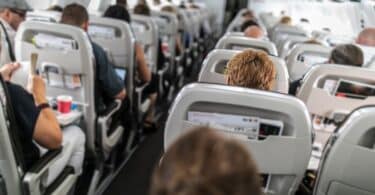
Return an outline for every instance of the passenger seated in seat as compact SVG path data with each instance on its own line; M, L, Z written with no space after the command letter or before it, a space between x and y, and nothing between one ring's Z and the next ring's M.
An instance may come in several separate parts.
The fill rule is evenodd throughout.
M9 93L11 104L20 134L20 140L22 147L22 152L27 170L31 168L34 163L40 158L40 154L45 154L49 150L59 149L62 145L64 148L62 155L52 166L49 171L47 185L51 184L67 166L73 167L76 174L81 174L85 150L85 135L78 126L69 126L61 130L54 111L48 106L48 102L46 98L46 87L42 78L38 76L32 76L29 80L28 91L21 87L10 82L12 74L21 66L17 63L4 65L0 70L0 74L5 82ZM38 145L34 144L34 140Z
M358 44L371 47L375 47L375 28L367 28L363 30L359 35L356 42Z
M276 74L276 69L273 63L266 53L262 51L246 50L234 56L228 63L226 71L227 84L233 86L238 86L242 87L262 90L266 90L268 91L272 89L275 82Z
M182 55L183 50L182 41L180 36L178 34L175 39L176 39L176 46L175 51L176 49L176 54L178 57L181 53ZM165 6L161 8L162 13L163 12L166 12L171 13L177 16L177 11L175 7L168 5L169 6Z
M63 12L63 8L61 6L57 5L52 5L54 6L50 6L47 10L48 11L53 11L62 13Z
M292 25L292 18L288 16L283 16L280 20L280 22L278 23L285 25L290 25L288 26Z
M246 20L244 21L249 20L256 20L256 18L254 12L251 10L246 10L242 15L243 20Z
M211 129L205 128L198 128L179 138L166 152L160 164L156 168L152 178L151 191L150 195L259 195L263 194L258 170L256 164L246 148L235 140L231 139L225 138Z
M264 33L262 29L258 26L251 26L247 28L246 29L244 32L245 36L250 38L259 39L263 39L264 37Z
M14 41L17 29L21 23L25 20L26 12L31 9L27 2L24 0L10 0L6 1L2 0L0 2L0 41L5 48L4 42L7 42L8 49L4 49L2 51L0 54L0 64L3 64L15 61L14 46Z
M249 27L254 26L258 26L259 28L259 24L253 20L247 20L243 22L241 26L241 31L243 32Z
M147 4L139 3L134 7L134 14L144 15L147 16L151 16L151 10Z
M154 120L155 110L158 94L158 75L152 74L150 70L146 60L144 51L140 43L136 43L135 46L136 61L137 67L137 71L139 76L142 81L149 84L144 91L144 95L143 99L149 98L150 102L150 108L146 117L145 122L145 126L146 130L155 130L155 122ZM112 18L122 20L130 24L131 20L130 16L127 10L122 6L118 5L114 5L109 7L104 13L104 17Z
M99 100L96 101L97 103L96 107L98 112L105 110L107 104L110 104L115 99L123 100L126 98L125 83L119 78L115 72L113 65L108 60L106 52L100 46L95 43L91 42L96 62L96 76L97 88L99 96ZM81 5L75 3L69 5L64 8L62 16L61 23L70 25L75 26L81 28L87 33L89 22L89 16L87 12L86 8Z
M350 66L360 67L363 65L364 61L364 55L361 49L358 47L354 45L350 44L342 44L344 45L339 45L334 48L331 52L330 57L327 63L332 64L336 64ZM295 81L290 84L289 93L291 95L296 95L299 87L301 86L303 78L302 78Z

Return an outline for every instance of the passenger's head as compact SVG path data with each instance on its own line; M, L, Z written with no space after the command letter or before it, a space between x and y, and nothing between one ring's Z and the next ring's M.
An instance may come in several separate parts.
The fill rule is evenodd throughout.
M111 6L105 11L104 16L105 17L117 19L125 21L128 23L132 22L131 21L130 15L126 8L124 6L118 5L115 5Z
M308 44L321 45L322 45L322 43L315 39L312 39L308 40L302 43Z
M156 5L160 5L161 3L161 1L159 0L153 0L153 3Z
M241 31L244 32L248 27L255 26L259 26L259 24L253 20L247 20L243 22L241 26Z
M258 39L262 39L264 37L264 33L262 29L258 26L251 26L247 28L244 32L245 36L248 37Z
M288 16L283 16L280 21L280 24L288 25L292 25L292 18Z
M274 84L276 75L276 69L273 63L266 53L262 51L246 50L234 56L228 63L226 72L227 80L227 84L233 86L237 86L262 90L271 90Z
M89 16L87 11L86 8L79 4L75 3L72 4L68 5L64 8L62 15L61 22L61 23L75 26L79 27L86 31L88 30L89 20Z
M361 67L363 65L364 61L364 56L362 50L358 47L354 45L350 44L342 44L344 45L339 45L334 48L330 54L329 63L347 65L349 65Z
M167 150L161 163L155 170L152 181L151 195L250 195L258 195L262 194L259 174L255 163L246 148L233 139L224 138L213 130L206 128L198 128L181 137Z
M373 47L375 47L375 28L366 28L360 33L357 39L357 43L361 45Z
M151 11L149 7L150 6L146 6L148 5L142 3L142 4L140 3L138 4L134 7L134 14L142 15L147 16L151 16Z
M246 20L251 20L255 19L255 15L253 11L251 10L246 10L242 15L242 17Z
M163 6L161 9L162 12L168 12L173 14L177 14L177 10L172 6L168 5L167 6Z
M63 12L63 8L62 7L58 5L55 5L50 7L46 10L50 11Z
M24 21L26 16L26 12L31 9L31 8L28 3L24 0L6 0L8 1L1 0L0 3L0 18L4 20L6 22L15 30L17 30L20 24Z
M127 7L127 0L116 0L116 4L124 7Z

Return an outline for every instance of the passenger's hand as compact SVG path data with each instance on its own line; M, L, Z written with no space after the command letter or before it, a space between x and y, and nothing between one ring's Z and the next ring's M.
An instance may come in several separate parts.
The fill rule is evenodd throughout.
M4 81L10 81L13 74L20 66L20 64L18 63L10 63L5 65L0 68L0 72Z
M42 103L47 103L46 94L46 86L43 79L39 76L35 75L34 76L30 75L29 77L28 90L34 97L34 99L37 105L44 104Z

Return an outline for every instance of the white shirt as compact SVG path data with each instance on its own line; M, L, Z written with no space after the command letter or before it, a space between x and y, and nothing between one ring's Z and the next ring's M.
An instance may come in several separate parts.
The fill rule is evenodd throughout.
M6 40L5 32L4 32L2 27L0 27L0 42L1 46L0 57L0 66L11 62L11 60L9 52L9 46L7 41ZM0 17L0 22L3 24L8 35L13 49L14 49L14 41L16 33L16 32L6 21L1 18Z

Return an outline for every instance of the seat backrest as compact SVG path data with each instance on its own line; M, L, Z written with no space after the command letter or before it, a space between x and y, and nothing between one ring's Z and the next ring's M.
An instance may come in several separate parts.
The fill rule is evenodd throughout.
M263 40L255 39L247 37L236 36L228 35L230 36L225 36L220 39L215 48L218 49L231 49L242 50L251 48L252 49L256 49L264 51L271 55L275 56L279 56L275 46L272 42Z
M53 11L37 10L38 11L27 12L26 19L26 21L32 21L49 22L56 23L60 22L62 13L57 12Z
M237 14L233 20L232 20L227 29L226 32L233 32L240 31L240 27L244 21L243 17L242 15L249 9L241 9Z
M300 44L309 40L311 39L309 38L304 36L300 36L289 35L285 36L284 36L276 46L278 50L279 56L280 57L284 59L288 56L291 50L296 44Z
M225 74L224 74L227 63L237 54L241 53L241 51L229 50L215 50L210 52L202 64L202 68L199 75L199 82L210 83L222 84L226 84L225 78ZM277 73L276 74L276 82L273 91L277 91L283 93L288 93L289 85L289 78L287 69L284 60L273 56L268 56L273 62L276 68Z
M30 60L31 53L36 53L39 55L38 60L38 69L45 74L50 73L58 72L57 76L48 77L47 88L47 96L52 97L56 97L60 95L69 95L73 97L73 101L77 103L82 108L83 118L86 128L87 143L90 150L95 151L95 126L96 122L95 95L95 59L89 38L85 32L79 28L68 25L49 23L44 23L32 21L28 21L21 24L16 37L16 60L21 62ZM19 75L18 78L28 78L28 71L23 71L23 75ZM28 69L29 67L23 67Z
M133 97L133 91L134 87L133 83L134 79L135 63L135 39L130 26L126 22L119 20L108 18L94 17L90 17L90 23L88 33L93 41L101 46L108 54L108 58L115 66L127 69L126 80L128 97L131 98Z
M303 79L303 83L297 95L298 98L305 102L311 114L317 115L333 119L336 114L341 115L346 115L357 108L367 105L371 105L375 104L375 97L371 96L364 99L345 98L341 96L336 96L335 91L339 80L344 80L354 82L358 82L366 84L375 84L375 71L369 69L340 65L323 64L313 66Z
M354 111L344 123L331 138L325 149L320 167L316 186L314 192L315 195L350 195L354 194L359 195L375 195L375 188L374 184L375 178L375 170L373 166L375 163L375 124L372 122L375 116L375 107L366 107Z
M311 66L318 63L324 63L328 61L332 48L331 48L324 46L313 44L299 44L294 47L290 52L290 53L287 58L286 65L287 63L289 73L291 80L296 80L302 78L304 74L308 71Z
M296 36L305 37L309 37L308 32L296 26L292 26L284 25L278 24L280 25L276 25L271 31L271 40L277 45L279 45L280 39L281 39L285 36Z
M268 30L266 31L270 31L272 28L273 27L279 22L279 18L278 18L272 14L272 11L271 13L263 12L259 14L259 18L261 22L265 27Z
M293 97L281 94L242 88L218 85L206 84L191 84L182 89L175 100L171 108L166 124L164 138L164 148L165 150L180 136L193 127L208 125L217 129L226 136L235 138L244 144L250 151L258 165L261 173L269 176L269 184L265 186L266 190L270 194L293 194L302 179L310 157L312 145L311 124L309 115L305 106L302 102ZM276 129L273 134L262 133L263 129L272 126ZM255 122L260 124L249 124L243 121Z
M154 73L157 69L158 56L159 48L159 32L158 27L154 20L150 17L139 15L133 14L131 15L132 21L131 26L132 28L137 41L139 41L145 48L146 59L149 65L153 71Z
M356 46L360 47L363 52L364 56L364 67L368 67L373 69L375 65L375 47L364 46L362 45L358 45Z
M174 60L176 55L176 49L175 51L176 45L176 38L178 34L178 20L176 15L171 13L153 11L152 14L154 16L153 18L158 27L159 31L159 36L162 37L162 41L166 41L168 45L169 50L168 52L171 57L170 62L171 66L175 65L174 64Z
M0 83L0 181L0 192L4 192L6 194L10 194L19 195L23 194L22 190L22 186L20 172L17 170L23 170L17 165L17 160L15 156L15 151L12 143L12 139L10 133L10 129L9 125L10 123L9 116L7 112L7 104L8 104L6 91L2 83Z

